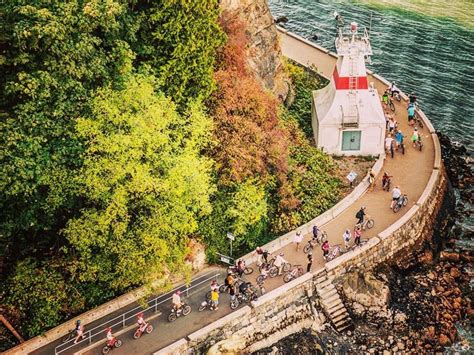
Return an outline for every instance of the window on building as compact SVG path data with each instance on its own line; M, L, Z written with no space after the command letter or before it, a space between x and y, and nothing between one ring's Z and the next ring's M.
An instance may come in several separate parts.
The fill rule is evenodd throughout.
M342 151L355 151L360 150L361 138L361 131L343 131L342 142Z

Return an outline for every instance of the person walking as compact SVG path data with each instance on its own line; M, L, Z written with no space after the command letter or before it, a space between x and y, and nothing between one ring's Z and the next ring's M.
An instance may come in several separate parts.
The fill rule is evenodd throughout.
M362 233L362 231L360 225L356 225L354 232L354 241L355 245L359 246L360 244L360 240Z
M397 126L397 121L392 117L390 117L389 122L389 133L392 134L394 133L395 129Z
M229 286L229 288L230 300L232 301L234 300L236 296L235 295L236 290L235 288L235 284L233 284Z
M407 109L408 113L408 123L409 125L413 125L414 123L415 109L415 105L410 103Z
M319 228L315 225L314 225L312 230L313 236L313 240L318 240Z
M397 150L398 150L399 146L400 148L403 142L403 138L404 138L403 134L401 130L397 130L397 133L395 134L395 138Z
M294 237L294 239L293 241L296 245L296 250L298 253L300 244L301 243L303 239L303 235L302 235L301 231L297 231Z
M346 229L346 230L343 235L343 242L344 240L345 249L348 249L350 245L350 243L349 245L352 235L351 237L351 233L349 229Z
M391 134L387 134L389 135L385 138L385 148L387 153L391 153L392 146L393 142L393 139Z
M310 272L311 270L313 258L312 256L312 252L309 252L307 255L308 262L307 267L307 272Z
M321 246L322 252L323 250L323 258L326 259L326 257L327 257L329 253L330 245L328 241L326 239L326 242L325 240Z

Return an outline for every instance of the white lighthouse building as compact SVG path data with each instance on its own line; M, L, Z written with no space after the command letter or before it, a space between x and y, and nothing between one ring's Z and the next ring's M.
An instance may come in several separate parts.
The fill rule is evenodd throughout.
M362 34L358 33L357 23L351 23L351 33L343 33L341 28L335 42L338 58L330 83L324 88L313 92L312 123L316 144L329 154L346 155L378 155L384 152L385 122L383 109L376 89L368 81L365 61L372 53L369 37L367 30Z

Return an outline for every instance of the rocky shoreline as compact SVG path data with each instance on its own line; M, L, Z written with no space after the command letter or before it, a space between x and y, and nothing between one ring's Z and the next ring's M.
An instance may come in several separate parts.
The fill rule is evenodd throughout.
M473 293L472 287L474 251L462 242L470 237L464 222L469 215L473 200L472 185L474 179L472 172L472 161L465 147L459 144L451 142L447 136L439 134L446 171L453 188L445 199L443 211L439 214L432 241L422 246L421 250L415 251L404 262L392 267L381 267L371 273L356 271L347 274L336 285L344 299L347 308L354 322L354 329L340 336L327 325L322 332L306 330L283 339L269 348L260 350L256 354L361 353L389 354L396 353L433 353L454 352L450 347L454 344L457 352L472 352L472 345L465 339L460 338L457 328L461 325L470 330L474 324Z

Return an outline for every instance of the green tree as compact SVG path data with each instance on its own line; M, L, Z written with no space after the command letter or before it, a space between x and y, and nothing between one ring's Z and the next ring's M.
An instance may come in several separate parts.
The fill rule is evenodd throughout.
M155 70L155 74L160 80L162 90L180 106L193 99L206 99L215 88L213 76L216 51L223 44L225 37L218 23L219 8L217 0L201 0L197 1L179 0L165 0L149 1L137 1L137 6L143 13L139 35L141 39L137 46L138 59L147 63Z
M99 90L93 99L90 116L78 119L77 130L85 145L84 162L76 181L87 207L82 209L80 216L69 221L64 232L77 254L78 259L73 266L76 274L80 271L82 281L96 280L109 284L112 289L121 290L131 286L149 283L172 272L181 271L186 253L186 237L197 229L197 218L210 212L209 196L213 189L210 180L211 161L198 155L207 141L206 137L211 129L211 122L202 112L198 104L192 104L186 116L177 114L173 103L161 94L155 94L153 78L138 76L130 79L123 90L117 91L107 88Z

